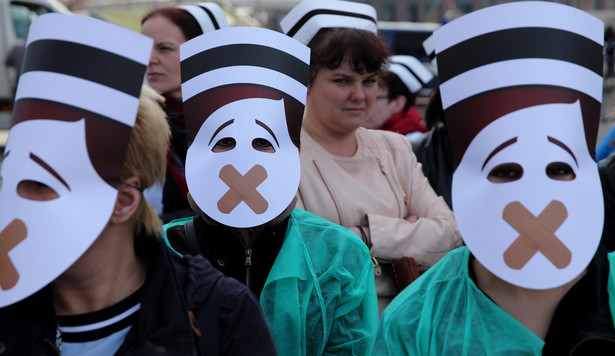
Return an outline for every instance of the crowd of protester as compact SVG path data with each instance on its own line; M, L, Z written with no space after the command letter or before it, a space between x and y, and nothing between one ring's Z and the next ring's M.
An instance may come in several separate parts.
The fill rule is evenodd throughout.
M615 353L615 274L613 227L615 163L613 155L597 163L595 150L602 97L604 24L596 18L571 6L539 1L523 1L487 7L445 24L430 37L435 49L439 80L423 116L415 106L415 95L435 77L415 57L394 55L377 32L376 10L369 4L340 0L301 0L280 22L280 30L230 26L222 7L214 2L155 8L141 19L141 34L86 15L42 14L30 26L1 173L0 204L0 354L29 355L609 355Z

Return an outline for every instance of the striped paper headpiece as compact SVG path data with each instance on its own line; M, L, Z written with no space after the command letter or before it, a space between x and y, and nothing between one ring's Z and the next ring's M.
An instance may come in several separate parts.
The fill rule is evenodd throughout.
M377 32L377 17L375 9L370 5L356 2L336 0L304 0L297 5L281 20L280 25L283 32L287 35L307 45L318 32L321 28L349 28L365 30L375 33Z
M390 57L389 58L389 63L387 70L395 74L406 86L411 93L416 93L433 79L433 75L419 60L414 57L406 55L395 55Z
M30 27L23 67L16 94L12 126L28 120L41 119L76 121L84 118L88 119L86 138L88 145L109 146L105 157L93 158L93 152L89 152L92 160L106 162L95 168L106 179L115 179L121 172L131 130L135 123L143 79L150 56L153 40L136 32L107 22L79 15L51 13L39 17ZM113 138L113 145L108 141Z
M228 23L224 11L218 4L210 2L205 2L196 4L179 6L181 8L185 10L193 16L198 23L203 33L205 33L223 28L228 27Z
M292 140L298 139L307 90L310 52L309 48L295 40L278 32L260 28L246 27L232 27L204 34L182 44L180 49L182 84L182 96L184 103L188 136L194 138L205 119L217 109L231 102L248 98L284 99L288 110L287 117Z
M602 95L602 72L603 22L585 12L570 6L547 2L525 1L493 6L468 14L438 29L434 34L438 71L443 107L451 139L454 161L458 163L470 142L481 129L505 114L527 107L551 103L570 103L580 99L583 112L587 143L590 152L594 152Z

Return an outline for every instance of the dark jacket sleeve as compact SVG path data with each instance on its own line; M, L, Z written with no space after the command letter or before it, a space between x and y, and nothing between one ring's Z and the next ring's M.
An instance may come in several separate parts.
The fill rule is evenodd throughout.
M272 335L261 308L254 294L244 285L233 278L224 276L221 272L212 267L210 263L203 256L184 256L188 266L188 284L185 292L187 305L197 315L203 315L198 310L209 304L205 303L207 296L214 295L219 296L219 347L221 355L230 356L238 356L247 355L254 356L277 355ZM200 323L197 317L197 322L203 331L203 337L207 336L207 326ZM212 288L219 288L217 293L212 293Z
M234 279L230 278L226 278L221 284L225 292L221 297L221 313L220 317L221 337L221 350L223 355L242 355L261 356L277 355L273 338L270 330L260 306L254 294L242 284Z
M615 251L615 155L612 155L598 162L598 167L602 186L604 202L604 226L602 242L609 251Z

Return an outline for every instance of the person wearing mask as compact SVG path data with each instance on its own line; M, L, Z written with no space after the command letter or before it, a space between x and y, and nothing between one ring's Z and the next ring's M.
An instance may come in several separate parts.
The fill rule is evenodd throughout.
M186 175L191 205L198 214L195 218L178 219L164 226L167 243L180 254L202 254L220 271L246 284L259 300L280 355L366 355L371 348L378 319L374 279L368 249L350 230L295 207L297 189L300 179L299 136L306 97L310 48L278 32L260 28L236 27L207 33L181 45L182 92L190 141L186 163Z
M163 353L177 355L276 355L273 340L257 301L245 286L217 271L202 257L179 257L166 247L159 235L160 220L153 208L142 196L142 191L164 178L169 129L159 103L162 99L152 88L141 87L152 46L152 39L113 24L84 16L53 13L40 16L33 22L28 38L25 60L1 171L0 214L0 343L3 355L151 355Z
M422 173L408 141L403 135L381 130L369 130L362 127L371 113L378 88L377 83L379 73L388 56L387 47L376 34L376 17L374 8L365 4L343 1L306 0L300 3L281 21L282 30L288 35L308 45L311 49L310 71L306 105L301 134L301 181L297 195L299 207L350 229L363 239L374 257L374 269L380 312L409 280L394 280L401 274L391 270L397 261L414 261L421 272L425 271L449 251L461 244L454 216L442 198L437 196Z
M163 107L167 115L167 120L172 134L167 157L167 171L164 187L154 187L145 192L145 196L156 208L163 221L168 222L176 218L194 215L186 198L188 191L185 179L185 158L188 145L185 129L185 121L182 101L179 50L181 44L204 33L228 27L224 11L215 3L206 2L197 4L174 7L163 7L152 10L143 17L141 23L141 33L154 40L154 48L148 66L146 78L149 85L164 96L165 100Z
M417 93L433 79L433 74L415 57L404 55L389 56L387 67L381 73L376 97L371 115L363 126L369 129L377 129L395 132L405 135L408 139L427 133L427 128L423 122L423 116L414 105Z
M383 313L373 355L608 355L615 353L615 329L613 325L613 257L601 244L604 213L601 188L594 154L602 96L602 21L570 5L533 1L502 4L475 11L440 28L434 34L442 102L450 137L455 169L452 182L452 201L458 225L466 245L451 252L399 295ZM475 48L486 49L477 54Z

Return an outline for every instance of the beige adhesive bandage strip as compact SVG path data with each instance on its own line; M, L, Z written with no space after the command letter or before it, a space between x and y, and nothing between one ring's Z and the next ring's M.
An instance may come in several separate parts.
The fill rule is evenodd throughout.
M560 202L554 200L536 217L519 202L517 201L508 204L505 208L503 214L503 219L521 235L519 236L504 253L504 258L505 262L510 268L517 269L521 269L532 257L536 252L540 252L552 263L559 269L566 267L571 261L571 252L554 233L567 218L567 211L564 205Z
M27 229L25 224L19 219L15 219L10 223L6 227L0 234L0 288L3 290L7 290L13 288L16 284L19 278L19 275L8 254L10 250L11 250L27 237Z
M220 170L219 177L230 189L221 197L217 204L219 210L223 213L228 214L233 210L243 201L257 214L262 214L268 209L268 203L256 189L267 177L267 173L264 167L260 165L256 165L249 170L245 175L241 175L232 165L226 165Z

